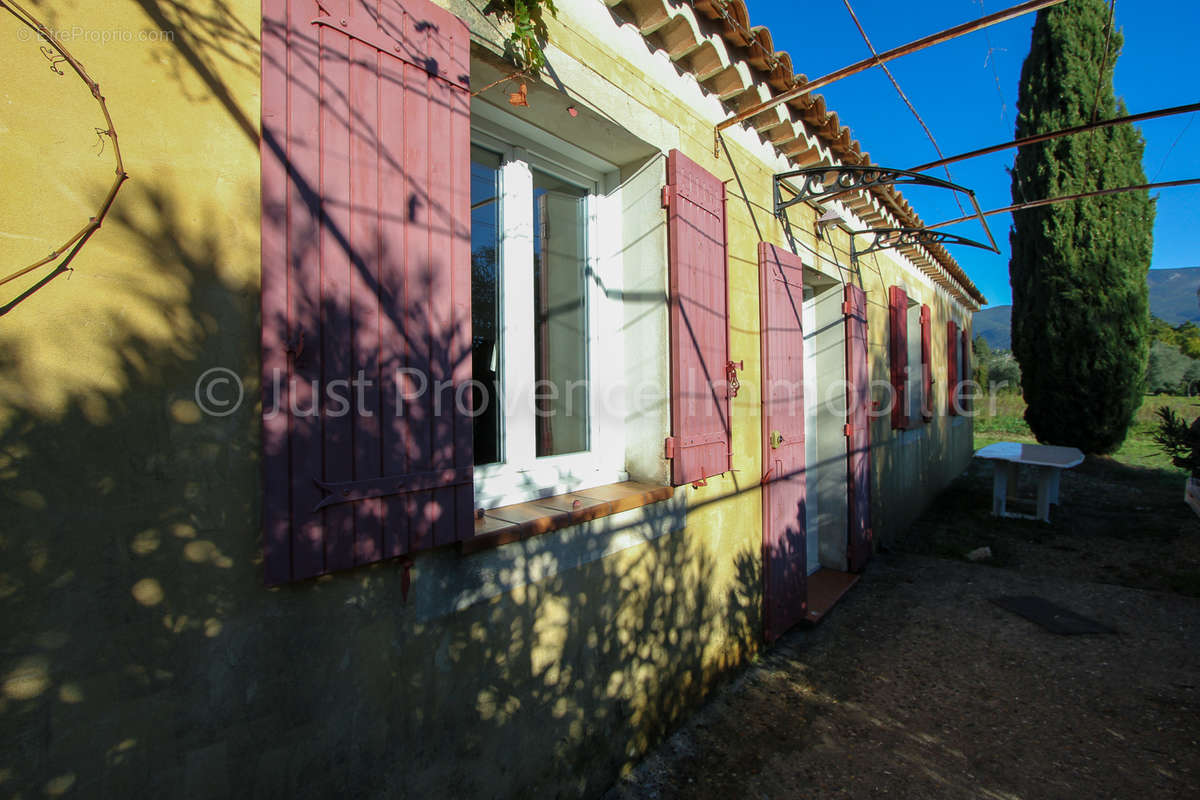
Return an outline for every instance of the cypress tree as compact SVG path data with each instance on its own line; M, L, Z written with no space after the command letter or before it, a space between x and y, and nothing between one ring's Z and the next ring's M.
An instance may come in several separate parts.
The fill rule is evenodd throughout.
M1088 453L1108 453L1120 446L1143 398L1149 324L1147 275L1152 251L1154 204L1145 191L1078 200L1015 212L1011 232L1012 348L1021 368L1027 422L1039 441L1078 447ZM1107 60L1103 58L1109 11L1105 0L1069 0L1037 14L1030 51L1021 70L1016 136L1023 137L1087 123L1096 107L1097 120L1128 113L1114 95L1111 76L1123 37L1111 30ZM1147 182L1141 165L1144 141L1133 125L1122 125L1019 148L1012 173L1013 203Z

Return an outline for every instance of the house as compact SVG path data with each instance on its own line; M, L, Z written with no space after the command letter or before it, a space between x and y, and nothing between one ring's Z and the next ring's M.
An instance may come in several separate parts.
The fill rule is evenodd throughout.
M5 647L0 662L0 785L11 793L149 796L596 796L751 655L795 624L819 617L865 566L876 543L903 529L970 458L973 427L958 395L978 289L937 242L876 240L849 232L922 225L895 187L878 181L838 196L804 201L804 180L775 178L803 167L860 168L871 161L819 96L804 95L727 129L715 153L714 126L796 84L791 62L749 18L743 0L558 0L541 77L520 76L503 56L506 28L470 0L203 0L195 3L81 1L32 11L87 70L112 115L111 134L90 90L14 10L0 12L13 79L5 90L5 267L34 261L78 229L113 180L114 143L129 176L99 227L60 274L52 263L1 286L0 361L0 590Z

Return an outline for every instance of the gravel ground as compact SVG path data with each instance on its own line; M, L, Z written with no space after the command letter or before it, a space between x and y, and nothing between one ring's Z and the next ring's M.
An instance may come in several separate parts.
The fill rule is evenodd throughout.
M1113 575L1076 554L1088 551L1085 527L1057 517L1054 528L1031 545L1021 536L1004 568L909 552L878 555L856 586L817 628L794 630L721 692L607 795L612 800L639 798L911 797L1066 798L1200 797L1200 599L1182 594L1103 581ZM1058 636L994 606L988 599L1004 594L1035 594L1116 629L1115 635ZM954 494L986 492L990 477L975 466ZM915 542L932 519L943 538L951 520L943 506L915 525ZM1103 489L1104 467L1080 473L1072 490ZM1067 555L1039 574L1030 548ZM1181 537L1154 535L1163 556L1178 557ZM1200 535L1200 521L1180 514L1171 529L1190 525L1189 541ZM1154 546L1140 543L1137 558L1151 558ZM1070 569L1076 559L1089 568ZM1003 534L988 534L1003 546ZM1103 552L1101 563L1118 556Z

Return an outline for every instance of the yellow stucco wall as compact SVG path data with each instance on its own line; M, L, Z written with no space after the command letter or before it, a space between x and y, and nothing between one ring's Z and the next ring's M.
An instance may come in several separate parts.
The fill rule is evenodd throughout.
M730 137L744 199L729 160L712 154L712 122L620 52L641 40L630 28L592 27L567 9L551 26L551 42L592 82L570 88L580 103L618 109L642 138L674 143L729 184L730 355L746 363L733 409L734 470L698 489L682 488L676 504L595 526L597 539L639 532L650 539L574 567L561 556L570 541L462 560L452 552L418 557L410 599L402 598L399 570L388 564L269 591L260 584L258 418L252 402L225 418L205 417L192 399L196 378L212 366L231 368L255 397L258 371L259 204L258 113L259 6L258 1L66 0L34 8L99 83L110 107L130 177L103 226L63 274L30 293L46 268L0 289L0 605L5 645L0 667L0 789L11 794L224 794L230 790L322 796L334 788L367 795L491 795L520 787L595 795L760 645L761 633L761 472L757 244L784 238L769 209L772 166ZM74 75L58 76L14 16L0 8L5 77L0 115L5 193L0 193L0 273L43 256L93 215L112 178L111 146L93 130L102 124L97 105ZM890 260L866 263L873 377L886 379L886 286L902 275ZM946 474L928 476L927 486L941 485L969 452L969 425L951 428L940 415L921 461ZM875 423L877 506L913 493L893 482L891 431ZM944 382L945 299L921 283L915 295L934 307L934 373ZM470 569L501 576L502 588L455 611ZM803 208L792 217L807 246L830 251L812 235L812 211ZM846 265L849 245L842 237L836 258Z

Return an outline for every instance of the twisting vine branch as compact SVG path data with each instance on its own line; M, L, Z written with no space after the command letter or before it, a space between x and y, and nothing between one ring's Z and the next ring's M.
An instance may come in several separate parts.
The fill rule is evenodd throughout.
M10 282L51 262L66 254L68 258L58 267L61 271L102 223L112 205L121 186L129 177L124 168L117 135L112 119L98 84L44 24L13 0L0 0L0 5L14 15L19 21L37 32L42 43L39 48L50 63L50 69L60 75L66 75L57 65L67 63L89 89L101 108L108 129L96 129L103 145L103 137L107 136L112 143L115 162L115 179L97 213L76 233L46 256L31 264L0 278L0 285Z

